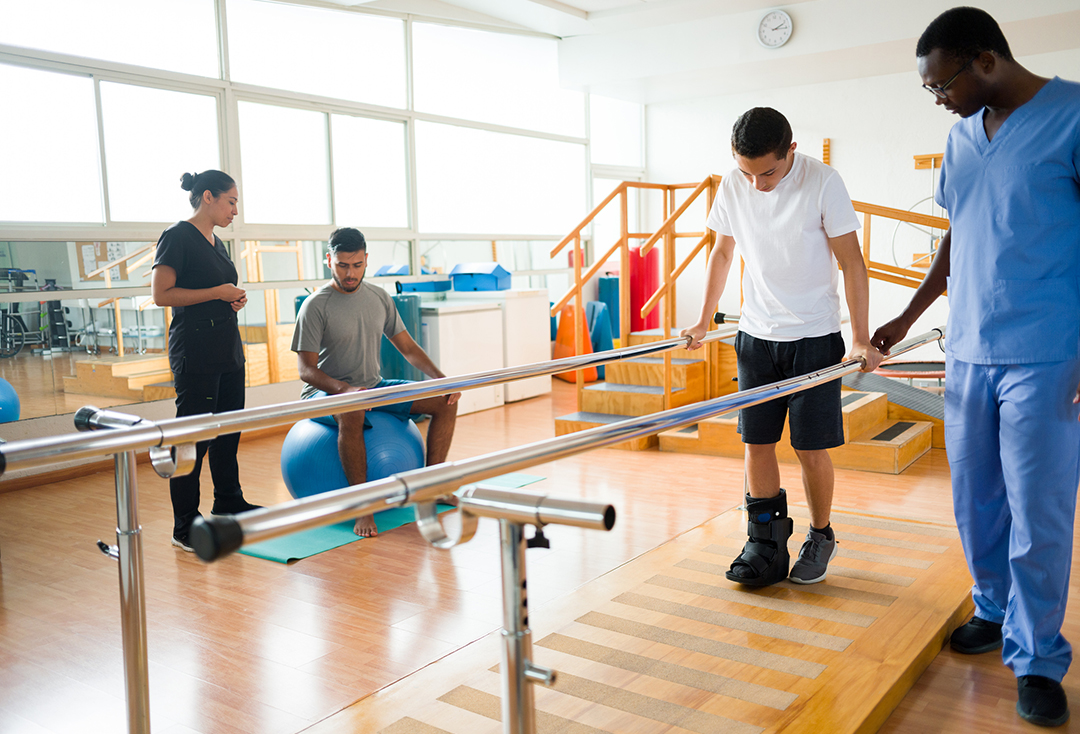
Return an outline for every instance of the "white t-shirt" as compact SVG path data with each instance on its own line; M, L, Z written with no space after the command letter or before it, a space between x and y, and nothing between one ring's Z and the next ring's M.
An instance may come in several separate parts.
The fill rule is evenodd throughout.
M840 302L838 292L838 264L826 240L858 230L860 224L840 175L829 166L796 152L791 170L772 191L761 192L736 168L722 179L706 225L719 234L732 236L745 263L740 329L754 337L775 341L789 341L826 335L840 331Z

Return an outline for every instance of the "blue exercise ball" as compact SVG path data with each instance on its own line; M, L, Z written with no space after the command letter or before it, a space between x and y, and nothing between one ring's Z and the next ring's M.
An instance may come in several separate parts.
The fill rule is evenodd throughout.
M313 420L302 420L290 429L282 447L280 464L286 485L293 497L305 497L349 486L338 453L338 429ZM372 481L405 471L423 467L425 460L424 440L415 424L378 411L367 411L367 417L372 427L364 430L364 439L367 456L367 480Z
M5 380L0 379L0 423L12 422L18 420L20 416L20 400L15 390L11 384Z

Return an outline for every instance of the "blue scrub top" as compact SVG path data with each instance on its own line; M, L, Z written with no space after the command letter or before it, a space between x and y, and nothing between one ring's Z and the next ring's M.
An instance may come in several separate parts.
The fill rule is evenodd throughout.
M948 352L956 359L975 364L1014 364L1061 361L1080 358L1080 84L1053 78L1027 103L1014 110L991 141L986 136L981 112L956 123L949 134L935 201L949 212L951 227L949 295Z

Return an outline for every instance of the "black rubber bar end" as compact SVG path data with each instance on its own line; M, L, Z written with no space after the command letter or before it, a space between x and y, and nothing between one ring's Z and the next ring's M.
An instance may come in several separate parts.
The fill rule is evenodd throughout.
M192 526L189 536L189 541L199 558L207 562L215 561L238 550L243 544L243 533L240 525L233 516L218 516L207 519L200 517L196 518Z
M93 406L83 406L75 413L74 420L74 425L77 431L87 431L92 429L90 421L100 410Z

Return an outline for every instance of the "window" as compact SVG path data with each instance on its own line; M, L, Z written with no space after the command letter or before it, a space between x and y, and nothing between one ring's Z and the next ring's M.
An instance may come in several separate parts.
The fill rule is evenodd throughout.
M24 0L0 0L0 43L208 77L219 77L216 16L214 0L105 0L50 0L46 2L28 2Z
M325 113L244 102L239 102L239 111L242 171L241 208L245 222L284 224L327 224L331 223L327 139L327 117Z
M404 123L392 122L340 115L332 115L333 178L334 182L334 211L336 224L363 227L405 227L409 226Z
M433 123L417 122L417 171L420 229L427 232L565 234L586 214L584 147L580 145Z
M590 126L591 160L594 164L614 165L639 168L643 166L642 155L642 105L590 94Z
M0 116L0 213L0 220L55 222L103 222L94 88L91 78L53 73L0 64L0 99L4 100L6 113Z
M187 193L180 189L181 174L220 168L216 100L212 97L115 83L101 82L101 95L111 220L170 222L190 217L191 212Z
M560 89L558 79L557 42L553 40L416 22L413 27L414 98L416 109L431 113L571 136L584 137L584 99L581 93Z
M404 23L400 20L342 11L293 6L252 0L229 0L227 5L230 75L234 81L399 108L406 107Z

